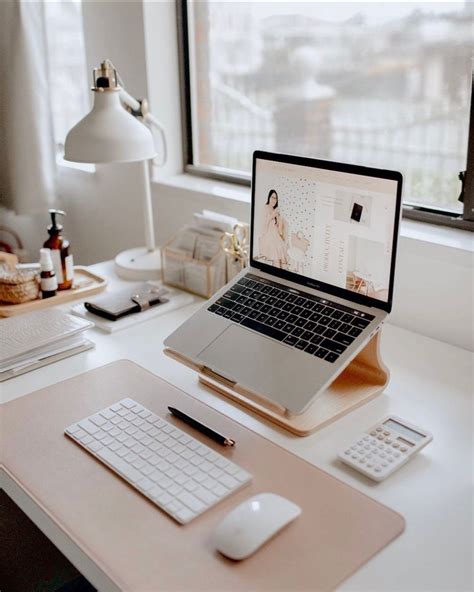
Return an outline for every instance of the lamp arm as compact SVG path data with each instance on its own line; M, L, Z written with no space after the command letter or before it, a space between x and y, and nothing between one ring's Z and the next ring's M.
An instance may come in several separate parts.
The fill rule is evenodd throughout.
M120 98L123 104L127 106L135 117L142 117L145 123L150 127L156 128L160 132L163 149L163 155L160 163L156 163L154 158L153 163L161 167L167 162L167 146L165 133L163 127L157 119L148 111L146 100L140 101L132 96L122 87L120 90Z
M148 104L145 98L141 101L135 98L126 91L124 87L125 85L123 80L110 59L106 58L105 62L111 69L115 71L118 83L120 84L120 98L123 104L128 107L132 115L136 117L141 117L148 126L156 128L160 132L163 149L163 156L160 163L156 163L155 159L152 160L154 164L161 167L167 162L167 146L165 133L163 127L160 123L148 110Z

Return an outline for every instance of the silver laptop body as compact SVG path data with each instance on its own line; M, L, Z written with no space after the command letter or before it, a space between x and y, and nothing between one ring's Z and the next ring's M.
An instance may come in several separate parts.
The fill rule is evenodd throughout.
M286 410L287 414L300 414L334 380L380 328L391 309L401 200L402 176L397 172L293 156L257 151L253 157L250 265L205 303L196 313L165 340L165 346L204 368L225 382L259 394Z

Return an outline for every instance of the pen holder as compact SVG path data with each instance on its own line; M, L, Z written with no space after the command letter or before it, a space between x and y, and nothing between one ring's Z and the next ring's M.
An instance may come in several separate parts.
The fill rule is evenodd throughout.
M201 260L174 249L172 246L175 239L174 238L161 249L161 258L162 262L161 269L162 282L167 285L181 289L206 298L209 298L226 283L225 256L220 250L209 260Z

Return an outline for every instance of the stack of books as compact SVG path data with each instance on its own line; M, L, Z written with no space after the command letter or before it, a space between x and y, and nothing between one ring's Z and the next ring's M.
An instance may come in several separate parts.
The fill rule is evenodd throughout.
M8 318L0 321L0 382L45 365L94 347L94 343L86 339L82 333L95 325L91 322L54 309L47 309Z

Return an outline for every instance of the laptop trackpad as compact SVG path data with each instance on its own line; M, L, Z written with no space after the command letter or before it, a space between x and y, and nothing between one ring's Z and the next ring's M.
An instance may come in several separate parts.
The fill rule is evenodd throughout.
M199 360L211 369L236 382L279 403L284 407L288 407L291 400L296 396L313 391L315 386L314 375L314 360L309 356L296 355L290 347L233 324L198 355ZM313 372L309 372L308 363L312 361ZM299 377L295 385L295 376ZM299 391L298 395L295 390Z

